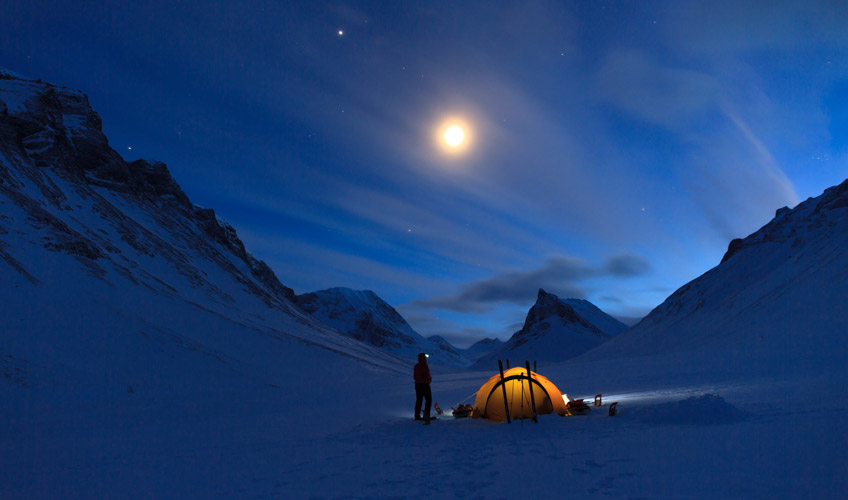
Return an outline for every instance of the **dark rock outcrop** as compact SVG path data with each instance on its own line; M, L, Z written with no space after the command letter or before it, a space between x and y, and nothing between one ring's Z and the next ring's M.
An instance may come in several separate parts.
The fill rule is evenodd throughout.
M26 214L30 225L40 231L44 248L80 257L91 268L91 261L110 260L123 275L132 275L131 269L138 267L111 239L110 231L141 255L160 258L170 263L196 287L207 287L212 295L221 293L206 278L206 272L191 263L187 253L200 255L215 262L247 290L270 306L290 309L294 291L281 284L269 267L246 251L234 228L219 220L213 211L193 205L163 163L140 160L127 162L111 148L102 130L101 117L90 107L88 97L81 92L0 72L0 154L7 162L0 162L0 193ZM82 213L93 212L109 224L109 228L86 226L85 217L74 216L78 210ZM166 228L165 233L151 230L137 220L139 213L156 222L156 228ZM227 255L228 251L245 264L240 269Z

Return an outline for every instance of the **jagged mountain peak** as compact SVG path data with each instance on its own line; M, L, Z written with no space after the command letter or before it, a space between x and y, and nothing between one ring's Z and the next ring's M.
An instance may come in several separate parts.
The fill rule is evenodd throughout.
M208 272L192 265L184 252L198 253L213 260L264 302L288 309L295 294L278 280L268 266L247 253L233 228L220 223L213 211L194 206L173 177L165 163L142 160L127 162L112 148L102 131L101 118L91 107L87 96L82 92L44 82L28 80L5 71L0 81L0 153L6 161L0 163L0 188L28 217L49 234L44 237L48 248L102 263L86 265L100 267L111 264L127 275L142 269L133 255L156 256L177 268L196 286L210 283L205 276ZM164 286L146 274L133 277L155 288ZM243 272L227 257L226 250L231 252L247 267ZM131 246L131 252L124 252L111 240L115 237ZM100 219L88 217L90 213L97 214Z
M557 317L562 324L574 324L587 330L599 334L613 336L625 330L627 326L606 314L589 301L583 299L571 298L563 299L540 288L537 295L537 300L528 313L523 327L516 335L538 334L536 326L541 324L551 317Z
M532 331L533 327L551 316L556 316L560 318L563 323L576 323L592 331L601 332L598 328L590 323L576 312L573 306L565 301L559 299L556 295L548 293L540 288L537 295L537 301L531 308L528 313L525 320L524 326L519 333L521 335L526 334Z
M510 338L506 343L489 354L479 359L475 366L485 365L498 358L523 358L550 362L564 361L599 345L625 330L626 326L605 313L588 301L581 299L562 299L539 288L536 302L529 310L523 327Z
M39 168L49 167L68 180L105 188L143 198L173 199L187 208L191 206L189 199L171 175L166 165L158 161L151 162L141 159L128 163L112 148L102 130L102 119L91 107L87 96L79 91L43 82L11 78L0 81L0 111L8 120L3 130L9 154L14 157L26 158Z
M723 263L738 253L748 248L766 243L779 243L784 242L791 238L799 238L801 229L823 224L833 211L848 206L848 178L840 184L826 189L821 196L809 198L794 208L784 207L777 210L773 219L764 226L744 239L736 238L729 243L728 248L720 262ZM798 241L793 244L800 245L802 241Z

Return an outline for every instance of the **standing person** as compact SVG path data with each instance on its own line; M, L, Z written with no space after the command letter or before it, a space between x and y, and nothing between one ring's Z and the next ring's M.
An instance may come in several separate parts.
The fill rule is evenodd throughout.
M416 396L415 413L415 420L422 420L421 413L422 398L425 402L423 419L425 425L430 425L430 410L432 398L430 384L432 379L427 362L428 355L424 353L418 353L418 362L414 367L414 376Z

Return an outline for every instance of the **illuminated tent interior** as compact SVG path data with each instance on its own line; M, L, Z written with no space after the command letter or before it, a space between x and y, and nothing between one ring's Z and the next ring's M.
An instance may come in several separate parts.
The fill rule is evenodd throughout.
M524 419L533 417L532 403L530 390L531 385L527 376L528 370L522 367L515 367L503 372L503 384L500 373L493 376L477 390L472 417L477 418L485 418L499 422L506 421L506 411L504 403L504 387L511 419ZM561 391L547 378L529 370L532 381L533 398L537 415L556 413L563 417L566 413L566 408Z

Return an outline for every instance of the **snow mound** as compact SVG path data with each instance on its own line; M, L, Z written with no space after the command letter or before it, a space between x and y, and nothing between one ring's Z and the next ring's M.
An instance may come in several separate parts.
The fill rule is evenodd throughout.
M747 419L747 414L729 403L723 397L713 394L705 394L701 396L695 396L682 400L646 406L634 410L632 414L635 419L646 422L662 424L695 425L713 425L735 423Z

